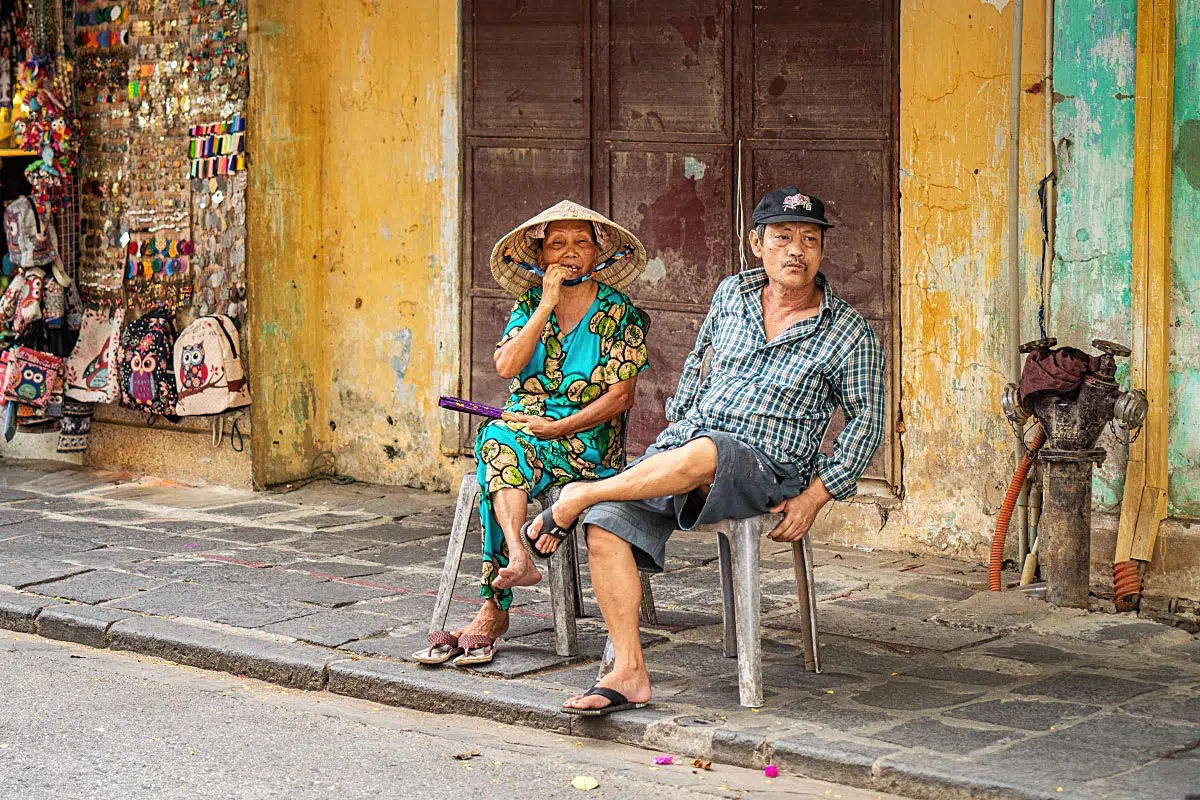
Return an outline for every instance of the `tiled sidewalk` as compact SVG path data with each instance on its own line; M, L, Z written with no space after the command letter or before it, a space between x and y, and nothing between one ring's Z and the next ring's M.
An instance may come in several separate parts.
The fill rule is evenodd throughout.
M605 636L588 591L591 619L580 620L581 657L567 660L553 653L548 596L543 586L517 593L512 630L494 664L469 672L404 665L405 656L422 646L445 551L453 498L411 490L314 482L287 493L257 494L218 488L190 488L129 476L65 469L61 465L0 461L0 586L0 624L237 671L254 669L283 682L434 710L452 709L748 765L770 762L797 773L924 797L1184 798L1200 786L1200 641L1183 631L1130 617L1057 610L1016 593L988 594L984 567L942 559L824 546L814 548L824 673L815 676L802 668L790 552L764 541L763 590L766 707L754 712L737 706L736 661L722 658L715 540L679 534L670 544L668 572L653 578L659 624L643 628L657 698L651 709L598 722L567 719L555 712L563 697L592 683ZM477 606L478 539L472 537L450 623L467 621Z

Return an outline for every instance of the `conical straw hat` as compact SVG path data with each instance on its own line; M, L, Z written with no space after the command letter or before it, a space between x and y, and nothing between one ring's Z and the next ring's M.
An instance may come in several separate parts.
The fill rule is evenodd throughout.
M550 222L568 220L588 221L604 228L608 240L601 245L597 263L600 267L593 273L592 278L620 290L629 286L641 275L647 263L647 254L644 246L634 234L595 211L568 200L563 200L522 224L501 238L493 248L490 258L490 269L497 283L512 294L518 296L531 287L540 286L542 278L521 264L537 268L541 240L530 237L527 232Z

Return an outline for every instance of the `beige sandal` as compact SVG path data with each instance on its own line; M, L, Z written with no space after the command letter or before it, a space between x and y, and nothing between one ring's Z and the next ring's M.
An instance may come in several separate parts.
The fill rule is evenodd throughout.
M425 649L412 654L411 658L420 663L431 665L438 665L443 664L464 652L460 644L460 637L445 631L437 631L429 634L429 647Z
M465 634L459 638L459 645L464 653L453 661L454 666L466 666L490 663L495 657L500 640L482 635Z

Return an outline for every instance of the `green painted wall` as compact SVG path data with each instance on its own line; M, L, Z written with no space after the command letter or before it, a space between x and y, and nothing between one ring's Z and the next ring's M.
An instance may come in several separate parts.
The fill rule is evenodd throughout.
M1173 515L1200 517L1200 312L1200 0L1178 0L1176 28L1174 164L1172 194L1172 331L1169 451L1169 509Z
M1094 337L1129 344L1131 340L1131 286L1136 0L1058 0L1055 7L1054 84L1055 98L1054 125L1058 170L1058 194L1054 270L1047 332L1062 344L1087 348ZM1110 458L1096 476L1093 496L1100 507L1118 506L1122 495L1126 452L1106 435L1100 444L1109 450ZM1125 383L1125 368L1119 378Z
M1049 332L1065 344L1084 346L1095 337L1130 343L1130 306L1136 20L1137 0L1060 0L1056 5L1054 80L1056 99L1054 120L1059 179L1054 271ZM1175 139L1172 208L1172 322L1169 509L1172 516L1200 517L1200 261L1200 0L1178 0L1176 23ZM1103 442L1112 456L1097 476L1094 489L1098 505L1115 508L1122 495L1125 451L1106 436Z

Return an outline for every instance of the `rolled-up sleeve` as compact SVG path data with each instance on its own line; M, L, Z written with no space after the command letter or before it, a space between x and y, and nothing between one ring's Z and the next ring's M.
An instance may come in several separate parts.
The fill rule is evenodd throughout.
M846 426L835 441L832 455L818 454L815 460L816 471L828 491L840 501L856 494L858 481L882 442L885 431L886 390L884 376L884 353L874 333L868 329L846 358L839 373L840 385L836 387L839 401L846 419Z

